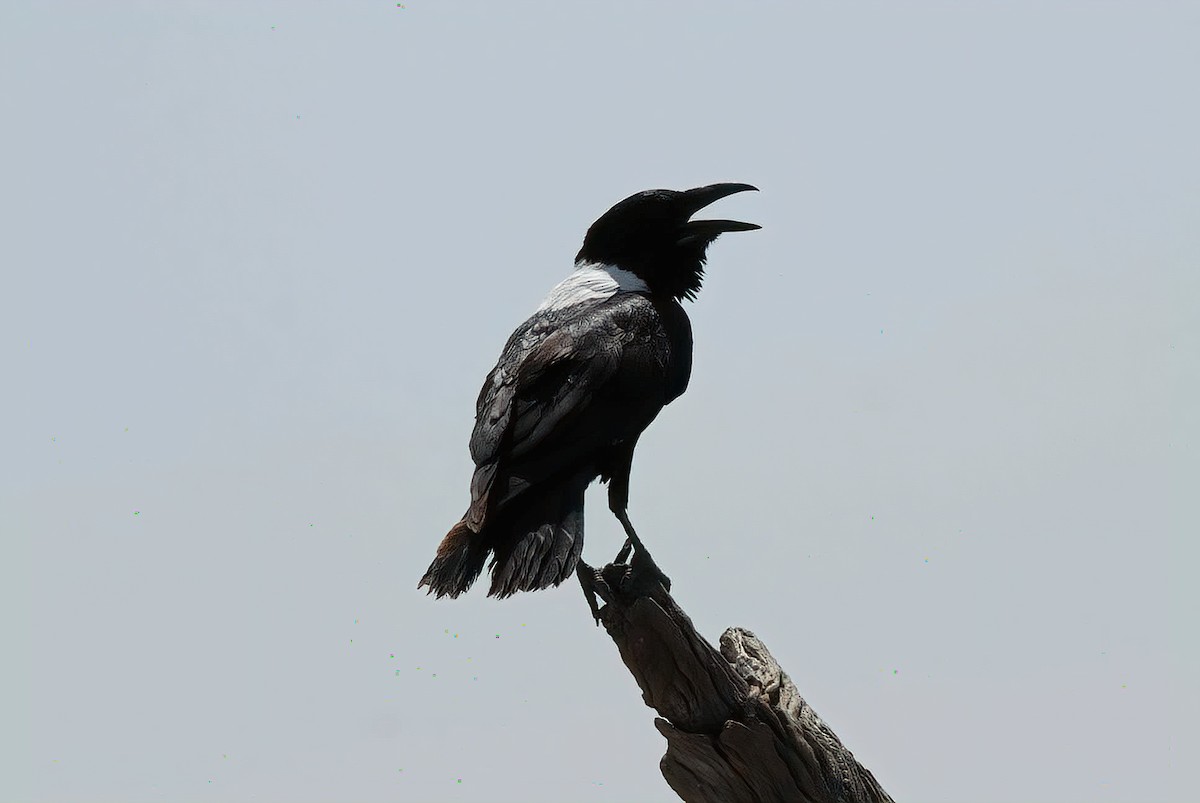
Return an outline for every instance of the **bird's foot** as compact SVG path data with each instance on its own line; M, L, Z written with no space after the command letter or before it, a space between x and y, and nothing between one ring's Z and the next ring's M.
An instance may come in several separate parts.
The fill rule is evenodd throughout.
M652 590L652 586L656 581L664 590L669 592L671 584L670 580L654 562L632 525L624 508L619 506L614 506L613 511L626 532L627 539L617 557L616 564L622 564L632 550L633 555L626 578L631 584ZM643 586L643 580L648 581Z
M577 562L576 573L593 618L598 627L601 623L601 618L595 588L598 572L592 567L581 560Z
M671 588L671 580L658 566L648 552L643 548L635 551L631 562L631 574L635 581L639 583L645 581L660 584L664 591L669 592Z

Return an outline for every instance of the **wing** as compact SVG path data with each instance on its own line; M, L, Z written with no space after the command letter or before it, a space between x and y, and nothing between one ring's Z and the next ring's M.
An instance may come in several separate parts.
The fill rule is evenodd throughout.
M679 386L677 364L690 364L690 330L687 334L687 360L673 345L658 309L647 297L624 293L593 306L576 308L569 317L550 320L534 317L515 332L480 393L470 451L477 467L472 483L472 506L468 521L481 525L487 511L545 480L589 466L615 443L638 435L650 422Z

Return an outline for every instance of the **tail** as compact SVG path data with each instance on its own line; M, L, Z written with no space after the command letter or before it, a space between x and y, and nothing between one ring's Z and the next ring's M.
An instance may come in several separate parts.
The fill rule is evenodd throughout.
M573 574L583 548L584 496L588 477L573 479L556 487L532 492L498 513L477 532L471 529L465 518L454 526L439 545L435 558L418 585L438 597L457 597L468 589L479 576L490 553L494 553L490 566L492 578L489 596L508 597L519 591L533 591L559 584Z
M439 546L435 558L419 583L418 588L425 587L438 598L445 596L457 597L471 586L481 572L490 551L483 534L472 531L464 519L452 527Z
M493 547L495 554L491 564L492 581L488 596L505 598L519 591L533 591L559 584L572 575L582 552L584 519L584 493L588 480L576 478L561 486L536 493L494 526L504 528L507 537L497 540Z

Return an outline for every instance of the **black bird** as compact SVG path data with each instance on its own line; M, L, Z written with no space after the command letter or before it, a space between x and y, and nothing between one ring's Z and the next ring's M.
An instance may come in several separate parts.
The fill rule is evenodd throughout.
M475 465L469 510L444 538L419 586L438 596L458 596L472 585L491 554L491 596L504 597L559 584L574 572L582 552L585 488L598 477L609 484L609 504L629 538L617 559L623 560L631 546L645 552L626 513L632 458L639 436L664 406L686 391L693 358L691 324L679 301L694 298L701 285L707 248L721 233L756 230L758 225L726 220L690 220L697 211L730 194L757 189L747 184L723 183L683 191L651 190L635 194L615 205L588 229L573 273L553 289L535 313L513 333L480 392L470 449Z

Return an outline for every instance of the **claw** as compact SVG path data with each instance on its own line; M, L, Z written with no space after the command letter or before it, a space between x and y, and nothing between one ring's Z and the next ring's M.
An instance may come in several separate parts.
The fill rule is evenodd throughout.
M601 619L594 586L597 574L595 569L581 560L576 565L576 573L593 618L598 627L601 623Z

